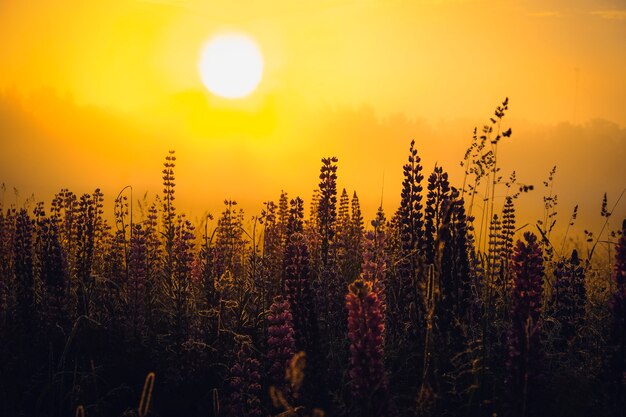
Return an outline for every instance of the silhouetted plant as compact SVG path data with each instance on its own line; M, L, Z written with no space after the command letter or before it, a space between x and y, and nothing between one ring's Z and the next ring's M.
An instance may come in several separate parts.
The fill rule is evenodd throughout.
M403 167L404 177L402 187L400 207L396 214L396 219L400 241L400 251L397 263L397 285L395 289L396 317L397 324L401 326L407 322L414 332L421 324L423 314L421 288L424 284L419 278L420 259L424 245L424 222L422 210L422 187L421 183L423 179L421 161L415 148L415 141L413 140L410 145L408 161Z
M498 215L494 214L489 227L489 236L487 254L487 262L490 279L490 283L493 289L497 288L499 280L499 274L502 269L501 262L501 236L502 238L501 229L501 222Z
M155 328L157 320L155 313L156 307L159 301L159 296L162 284L163 270L163 249L158 230L158 204L154 203L149 207L148 212L144 225L144 234L146 249L146 292L145 296L146 306L146 320L149 330Z
M336 208L337 200L337 190L336 186L337 174L336 175L338 158L334 157L322 158L322 166L320 170L320 174L319 193L320 197L317 209L317 216L319 220L319 231L321 238L321 257L324 268L328 265L330 247L334 240L335 230L335 223L337 216Z
M281 238L281 243L283 247L286 243L286 232L287 224L289 216L289 203L288 194L282 190L279 200L277 216L277 222Z
M191 275L192 265L194 258L194 228L190 221L183 216L185 215L178 215L176 223L172 250L173 256L171 282L169 282L168 294L174 305L173 312L173 325L175 341L179 344L183 342L188 338L191 324L192 312L193 305L192 300Z
M214 229L212 233L209 233L208 223L214 217L210 214L205 218L203 240L200 250L200 272L202 280L202 299L203 307L208 310L213 307L217 300L217 297L215 283L218 278L216 268L216 248L213 242L217 229Z
M554 272L555 282L550 301L550 308L555 318L560 323L561 335L564 342L571 342L581 328L584 322L586 299L585 274L576 250L573 250L572 254L569 260L562 259L557 264Z
M508 343L509 353L507 363L509 374L508 381L511 391L513 406L524 417L535 410L529 410L529 402L540 390L536 383L542 357L541 348L541 314L543 290L543 261L541 249L534 234L528 232L524 234L524 241L518 240L515 249L512 260L513 285L511 295L511 310L510 314L511 326L508 337Z
M387 307L386 298L386 278L387 268L385 256L386 242L386 236L380 229L372 231L368 231L365 236L364 241L363 259L361 268L362 272L362 279L372 284L373 291L375 291L380 302L383 316L385 316Z
M554 179L556 172L556 165L550 171L547 180L543 182L544 187L548 190L548 194L543 196L544 210L544 215L543 219L537 221L538 227L543 238L541 242L544 253L544 259L547 261L551 260L554 250L550 242L550 237L557 220L556 217L558 213L556 210L558 203L558 196L553 192L554 183Z
M346 189L344 188L340 197L336 228L336 242L335 246L337 265L337 269L336 273L339 279L338 282L342 285L346 285L354 279L355 277L349 280L350 260L348 256L348 252L352 241L351 236L351 228L350 201Z
M56 324L67 325L68 319L67 315L68 291L68 278L66 257L60 242L59 233L59 219L55 216L38 218L38 240L37 244L38 248L38 257L40 258L42 279L44 286L44 311L49 324L53 326Z
M499 174L500 169L497 163L498 149L498 145L501 139L511 136L512 131L510 128L502 132L501 124L508 108L508 97L498 106L494 112L495 119L490 117L491 126L486 124L483 129L483 134L480 139L486 139L490 145L490 150L484 156L484 165L492 182L488 186L487 191L485 194L486 200L483 207L485 222L485 229L489 226L490 221L494 218L495 191L496 187L501 181L501 177ZM481 247L482 242L479 238L478 246ZM491 136L494 132L495 127L495 136Z
M300 197L296 197L296 199L291 200L290 204L289 213L286 223L286 245L290 237L295 233L304 233L304 208L302 199Z
M351 202L350 240L349 243L347 256L350 267L350 271L347 271L349 278L356 278L360 271L360 266L362 262L362 249L365 228L359 200L359 199L355 190Z
M254 356L252 345L245 340L241 345L237 354L235 363L230 369L229 383L231 392L229 406L230 404L228 415L234 417L255 417L264 415L261 405L260 397L261 393L261 386L260 363Z
M98 319L106 323L116 332L122 332L124 328L125 307L122 301L126 295L128 280L128 254L128 241L126 237L126 227L120 225L121 213L125 207L116 200L114 211L115 215L116 227L115 231L107 230L102 237L102 244L105 255L102 260L101 273L103 278L100 286L96 287L95 302L101 311L99 312Z
M232 200L224 200L225 208L218 220L216 238L217 266L216 275L220 276L228 270L233 277L241 278L244 276L244 251L245 243L243 239L243 210L236 210L238 202Z
M16 288L16 318L20 326L20 333L28 335L29 328L33 325L36 312L36 292L33 262L33 222L25 209L21 209L16 216L15 227L15 233L13 249L13 265Z
M170 251L173 243L175 223L176 211L174 204L175 196L175 176L174 171L176 158L175 151L171 150L165 159L163 172L163 197L162 208L164 233L166 241L166 251Z
M10 306L11 304L10 297L13 277L12 258L13 241L15 233L15 222L16 212L14 208L10 208L5 211L0 209L0 300L1 328L6 327L9 321ZM4 183L1 188L4 190Z
M80 197L77 210L76 239L76 256L75 273L77 280L77 286L78 310L80 315L89 315L91 305L91 295L95 283L92 274L92 267L96 234L96 230L99 226L101 221L100 216L100 207L102 207L102 196L98 189L93 195L85 194Z
M322 158L319 179L319 201L317 207L318 229L320 244L319 250L320 270L314 270L316 278L316 303L319 308L319 321L324 330L322 334L330 345L335 345L342 337L342 323L345 323L345 312L343 308L343 279L338 269L340 265L338 257L338 251L339 245L337 233L339 226L337 222L337 165L338 159L334 157ZM312 252L312 258L318 257L316 253ZM344 211L348 214L344 204ZM335 353L332 346L331 353ZM344 199L344 203L347 199L347 194Z
M508 275L510 261L514 247L514 236L516 229L516 223L515 208L512 196L507 196L505 202L502 213L501 232L501 240L499 245L500 253L500 264L499 279L503 289L503 293L508 295L508 286L510 278Z
M147 266L148 262L147 257L147 244L146 233L140 224L134 224L132 236L130 240L129 269L128 293L127 298L129 325L130 334L133 340L142 341L146 333L146 312L148 304L146 299L149 294L147 286L148 274Z
M613 320L611 328L611 341L616 348L611 359L612 365L612 377L614 380L615 405L616 415L624 415L625 396L624 392L626 369L626 220L623 221L621 235L616 250L613 277L615 288L610 304Z
M310 254L307 241L303 232L303 204L301 199L297 198L290 202L290 213L287 229L287 242L283 262L283 282L285 295L290 304L293 322L297 350L304 350L317 363L322 360L323 355L320 350L321 344L318 320L318 314L319 308L316 304L312 281L313 277L311 270ZM319 392L326 393L321 387L325 385L321 378L326 375L323 366L315 367L308 380L307 397L319 397Z
M309 351L317 341L317 319L315 314L314 297L311 286L311 280L309 268L309 255L307 245L302 234L295 231L289 236L284 258L284 271L283 279L286 296L290 304L292 313L297 344L298 349Z
M452 187L450 195L442 209L442 223L439 235L441 250L439 271L439 280L440 296L439 307L441 311L438 315L441 320L440 329L448 328L450 330L457 328L453 332L456 337L460 336L458 328L461 324L465 325L474 324L475 302L472 287L473 283L471 271L469 255L473 250L469 237L471 228L465 212L464 202L459 196L459 192ZM454 335L449 335L446 343L451 344L450 336Z
M447 172L444 172L442 167L435 166L433 172L428 179L426 204L424 211L424 234L423 251L425 260L427 264L435 264L438 250L439 236L441 226L443 222L444 210L447 206L447 201L450 196L450 186Z
M349 286L346 298L346 305L348 312L348 337L350 341L350 378L352 395L363 416L377 416L388 415L389 399L387 388L388 384L383 361L384 355L384 318L380 301L377 294L372 288L372 283L364 280L358 279Z
M263 272L262 279L257 283L262 293L263 309L267 308L271 303L274 296L280 293L280 289L284 248L284 238L286 222L281 225L277 213L277 206L272 201L264 203L265 206L259 218L259 222L263 227L263 240L261 259L262 257Z
M295 344L293 324L289 301L278 295L270 307L270 311L268 317L268 338L267 342L268 346L267 359L269 363L269 376L272 383L276 388L285 390L285 372L295 352Z

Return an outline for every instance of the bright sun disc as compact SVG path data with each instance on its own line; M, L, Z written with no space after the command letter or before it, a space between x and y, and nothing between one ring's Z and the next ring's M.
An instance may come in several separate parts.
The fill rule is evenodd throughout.
M202 82L210 92L221 97L232 99L244 97L253 92L261 81L263 69L263 61L260 51L252 40L242 35L221 35L213 38L206 43L202 50L199 69Z

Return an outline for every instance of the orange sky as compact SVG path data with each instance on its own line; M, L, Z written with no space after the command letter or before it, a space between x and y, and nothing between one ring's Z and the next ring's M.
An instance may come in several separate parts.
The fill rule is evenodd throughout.
M411 138L415 138L428 171L436 161L459 179L458 163L471 137L472 128L485 122L503 97L510 96L511 143L501 148L505 174L514 169L522 181L539 183L554 164L562 168L557 175L564 219L575 202L588 204L587 216L595 219L604 189L614 198L626 185L623 161L626 156L626 5L621 0L464 0L280 0L276 1L116 0L3 0L0 4L0 180L43 199L63 186L85 193L100 185L110 197L129 182L139 191L158 192L162 159L169 148L177 149L180 205L198 217L206 209L217 212L224 197L238 199L254 215L261 201L277 198L281 188L310 200L322 156L338 155L340 186L358 190L368 214L379 203L383 187L387 212L395 211L401 182L401 169ZM196 70L201 45L211 36L224 30L239 31L257 40L265 59L265 75L257 91L246 99L230 101L213 97L203 88ZM526 197L528 206L541 218L541 193Z

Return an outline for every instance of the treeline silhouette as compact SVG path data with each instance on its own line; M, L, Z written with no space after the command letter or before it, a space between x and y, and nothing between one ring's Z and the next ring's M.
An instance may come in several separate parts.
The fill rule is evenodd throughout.
M584 255L552 240L557 201L551 186L556 167L545 183L544 216L534 227L516 224L515 199L535 187L517 182L515 175L503 181L498 164L498 146L513 133L501 125L508 108L507 98L481 130L476 130L462 162L466 174L460 188L452 186L444 169L437 165L426 179L414 141L410 143L399 208L389 215L380 206L373 221L365 225L357 194L337 191L338 158L324 158L307 218L303 199L282 193L277 202L265 201L263 211L244 228L244 214L235 201L225 200L222 214L194 226L176 207L175 152L165 157L162 192L152 201L133 202L130 186L116 196L112 223L106 220L100 190L80 196L62 189L48 206L38 202L33 208L1 207L0 222L0 411L3 416L33 415L42 416L324 416L623 416L625 412L626 335L626 222L621 231L585 233L591 249ZM611 252L608 267L592 261L597 244L606 244ZM601 215L608 220L612 212L604 198ZM506 191L503 205L497 197L496 189Z

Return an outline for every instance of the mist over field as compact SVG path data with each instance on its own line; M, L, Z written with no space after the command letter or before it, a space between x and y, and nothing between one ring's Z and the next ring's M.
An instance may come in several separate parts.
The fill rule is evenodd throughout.
M170 149L175 149L179 157L179 204L197 220L207 211L217 215L225 198L236 199L249 215L258 215L262 201L275 200L282 190L309 200L317 182L316 170L321 156L334 155L340 159L339 187L359 193L366 218L372 220L379 205L389 209L398 205L407 144L414 138L426 170L437 164L448 171L453 182L461 186L464 171L459 164L470 143L474 127L481 129L491 113L479 120L450 119L433 122L402 114L380 115L369 105L301 109L296 121L282 118L272 104L275 124L261 133L262 139L247 138L246 119L260 119L265 111L246 113L226 112L233 120L232 128L211 128L211 118L223 118L224 111L210 109L202 130L194 131L194 119L182 110L179 125L162 130L135 123L128 116L93 106L79 106L69 97L47 90L24 97L14 92L5 93L1 98L0 113L6 145L0 159L0 177L7 187L6 202L14 198L11 188L17 188L22 202L34 192L36 201L47 199L62 188L69 188L79 193L93 191L94 186L103 189L109 208L120 190L131 183L139 196L158 193L160 187L160 159ZM610 203L614 203L626 186L622 162L626 156L626 129L610 121L598 119L575 125L568 122L542 124L516 119L512 109L504 124L514 131L500 148L501 176L508 177L514 170L520 183L537 185L536 190L520 199L518 208L523 221L534 223L543 206L543 183L554 165L558 168L553 191L559 195L559 225L566 224L574 206L580 205L576 232L601 227L603 220L599 215L603 194L607 193ZM619 204L615 214L616 220L625 216L626 205ZM41 181L41 172L45 172L46 182Z

